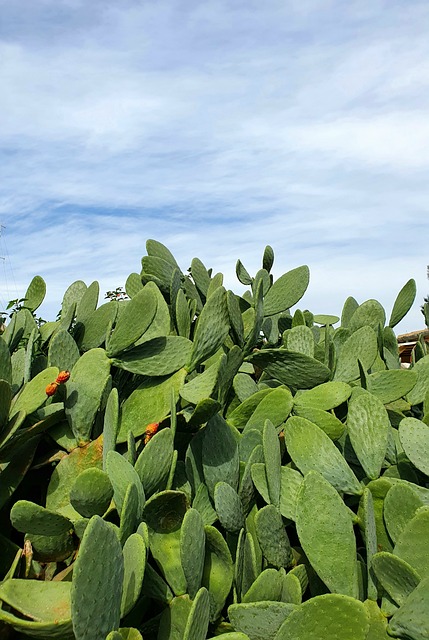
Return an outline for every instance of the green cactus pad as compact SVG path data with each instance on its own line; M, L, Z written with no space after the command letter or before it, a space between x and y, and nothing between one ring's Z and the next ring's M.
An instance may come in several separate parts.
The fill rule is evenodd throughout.
M267 375L278 380L283 384L298 389L307 389L312 388L328 380L331 374L330 369L317 360L304 354L284 349L265 349L255 352L248 356L247 361L264 370Z
M98 281L93 281L84 291L82 295L76 304L76 321L77 325L84 323L87 318L94 312L97 306L99 295L99 285Z
M138 510L139 515L141 514L145 503L145 496L142 483L136 470L125 458L115 451L110 451L107 456L106 470L114 491L113 499L119 514L121 514L125 496L129 484L133 484L136 487L139 505Z
M121 511L119 533L119 538L123 546L126 541L136 530L140 521L141 513L141 504L139 500L139 496L136 484L130 482L125 493Z
M117 631L113 631L106 636L106 640L143 640L142 636L138 630L134 628L121 628Z
M179 336L169 336L165 337L159 337L149 340L134 348L123 353L118 357L112 359L112 364L118 367L136 374L148 376L164 376L169 375L177 371L183 367L189 356L192 346L192 342L186 338Z
M424 402L426 394L428 393L429 387L429 355L426 355L416 362L411 370L417 375L417 379L416 383L412 389L407 395L406 400L412 405L416 405Z
M267 505L258 511L255 518L255 524L258 540L264 556L270 564L276 567L286 567L292 564L292 552L289 540L279 511L272 505Z
M414 589L405 602L393 615L388 626L389 634L401 638L410 638L413 640L426 640L429 636L429 618L428 614L429 606L429 576Z
M393 306L389 321L389 326L393 328L401 321L411 308L415 299L416 293L416 283L414 279L410 279L402 288L398 294Z
M12 392L10 384L5 380L1 379L0 382L0 440L3 441L4 434L3 429L7 422L12 398Z
M371 327L367 326L363 326L352 334L345 342L338 357L334 378L335 381L349 382L355 380L359 377L359 369L358 360L360 360L366 371L373 365L378 352L377 345L377 336Z
M407 456L414 466L426 475L429 475L429 426L423 422L415 418L404 418L399 425L399 436L401 444Z
M284 622L276 635L274 640L366 640L369 629L369 617L366 609L361 602L345 595L333 594L324 594L308 600L293 611Z
M42 277L37 275L31 281L24 296L24 306L32 312L34 312L42 303L45 297L46 293L46 284Z
M204 474L205 482L211 496L214 496L214 489L217 482L222 481L227 482L234 490L238 490L239 474L239 455L238 446L231 427L218 415L212 418L207 425L204 431L204 439L202 445L202 465Z
M117 441L119 443L126 442L128 432L131 431L137 437L145 433L146 429L149 424L161 422L170 412L171 406L171 395L174 391L174 396L177 401L179 394L179 390L183 385L186 375L185 369L181 369L171 376L159 378L146 378L144 382L135 389L122 405L122 413Z
M180 391L180 396L186 401L196 405L200 401L213 395L218 381L222 363L225 361L221 358L205 369L203 373L195 377L185 384Z
M201 585L201 581L204 567L205 549L205 539L204 522L200 514L195 508L191 508L186 512L182 522L180 538L180 552L182 568L186 578L188 593L192 599L195 597Z
M284 573L282 580L282 587L280 599L281 601L298 605L301 604L303 591L299 577L291 571L288 574Z
M386 453L388 432L390 425L388 414L384 406L380 400L368 392L361 390L357 396L353 393L350 401L347 419L348 434L354 450L363 468L370 479L375 479L379 477Z
M11 357L9 349L3 337L4 336L0 336L0 363L1 379L11 384L12 378L12 370Z
M238 532L244 525L244 514L240 497L230 484L221 481L221 482L216 483L213 494L215 507L219 520L224 528L230 532Z
M76 363L80 356L79 349L74 339L68 331L61 329L56 331L49 343L48 358L49 366L56 366L60 370L65 371L63 370L71 371L73 367Z
M211 525L217 520L217 516L216 512L213 508L208 492L207 488L204 484L200 484L195 494L194 499L192 503L192 507L198 511L203 519L204 525Z
M363 492L361 485L343 457L329 437L317 426L304 418L296 417L290 417L286 423L285 430L285 440L289 454L300 471L304 474L312 470L316 470L320 473L339 491L359 495Z
M170 602L168 607L164 610L161 616L158 631L157 640L183 640L186 627L192 606L192 602L187 594L175 598Z
M296 609L295 605L281 602L263 601L251 603L233 604L228 607L228 616L233 626L236 630L246 634L252 640L273 640L277 637L277 633L285 619Z
M310 328L304 325L302 325L293 327L288 333L286 338L285 347L291 351L301 353L310 357L314 357L315 345L313 333Z
M309 266L303 265L287 272L278 279L274 283L265 297L264 302L264 316L271 316L283 312L296 304L302 297L307 289L309 282Z
M70 378L67 384L67 397L65 403L66 416L75 436L80 443L89 442L94 419L101 403L104 391L110 375L110 362L103 349L97 348L84 353L73 367Z
M107 474L97 468L93 467L85 470L77 477L70 491L70 501L74 509L80 513L83 517L89 518L95 515L103 516L110 504L113 494L113 488Z
M215 353L223 343L229 331L230 326L226 295L226 290L222 287L218 287L210 297L206 303L199 317L198 323L194 337L192 352L186 367L187 371L192 371L199 364Z
M240 483L238 493L241 499L242 509L246 515L249 511L253 502L255 492L254 489L254 484L252 478L252 470L253 464L262 462L264 458L263 453L262 445L258 445L253 449L241 475ZM244 465L241 461L240 466Z
M169 473L173 458L173 450L174 450L172 430L167 428L156 433L146 445L140 454L135 464L135 469L143 485L146 497L150 496L157 491L165 489Z
M405 369L392 369L394 370L378 371L367 376L367 389L380 400L384 405L395 401L407 395L415 385L418 377L414 371Z
M210 621L215 621L218 617L223 608L232 586L233 578L233 563L228 546L220 532L215 528L207 524L205 527L206 540L206 544L204 568L202 580L202 585L209 591L210 601Z
M77 640L103 640L110 631L118 629L120 620L120 612L124 575L124 564L121 546L117 536L113 528L98 516L93 516L86 528L74 567L71 594L71 612L74 632Z
M252 464L251 469L251 474L252 480L258 492L262 497L267 504L270 504L270 500L268 487L265 468L265 463L259 463L257 462Z
M268 418L275 428L283 423L289 415L293 405L293 398L289 389L283 387L279 387L272 390L267 396L262 399L250 417L245 426L244 431L245 432L251 429L258 429L262 431L265 423Z
M86 469L93 467L102 468L102 436L87 445L83 447L78 447L60 461L52 473L47 492L46 507L51 510L56 511L75 521L81 517L72 507L70 501L70 491L78 475Z
M123 311L118 318L116 326L108 342L107 350L109 357L114 357L132 345L146 332L154 318L157 308L157 299L152 289L144 287L129 301Z
M239 441L239 446L240 462L247 462L250 458L252 453L257 446L262 445L262 431L255 429L251 429L243 433Z
M234 540L235 554L234 579L234 602L240 601L242 596L250 587L256 578L259 572L256 567L255 548L252 535L243 528L235 539L231 537L230 540Z
M283 582L281 574L276 569L268 568L258 575L256 579L250 587L245 593L242 598L242 602L246 603L264 601L280 601L282 592Z
M112 300L102 305L91 314L85 321L79 334L78 340L81 351L87 351L93 348L100 347L104 342L106 338L106 330L110 322L112 326L116 319L118 311L118 301Z
M203 587L197 592L191 608L187 621L183 637L183 640L205 640L209 624L209 595L207 590Z
M281 482L280 505L280 512L283 516L292 520L295 520L296 516L296 503L298 494L304 477L297 470L283 466L281 469Z
M2 508L6 502L12 495L23 479L31 465L36 449L38 438L30 440L25 444L16 452L10 458L9 463L1 472L0 495L0 508Z
M58 535L69 532L73 527L70 520L59 514L34 503L24 500L20 500L13 505L10 515L12 524L18 531L25 533L31 533L41 535Z
M312 566L331 592L342 594L357 598L359 594L356 552L356 542L353 530L352 520L348 510L337 492L323 476L315 471L311 471L305 475L298 497L296 511L296 527L300 542Z
M74 638L72 628L70 604L70 594L71 582L65 582L41 581L18 579L10 579L3 582L0 587L0 600L12 608L17 614L0 609L0 620L10 625L19 633L38 638L48 638L68 640Z
M123 547L124 569L124 576L121 603L121 618L128 614L134 606L139 598L143 582L146 564L146 556L147 552L145 543L142 537L137 533L133 533L127 539Z
M350 320L349 327L352 333L365 326L370 326L374 331L378 331L379 326L384 327L386 318L384 309L380 303L377 300L371 299L362 303L354 312Z
M393 600L400 606L404 604L407 598L420 582L420 575L406 562L397 556L388 552L378 552L372 558L371 565L380 584L390 597Z
M107 457L108 452L115 449L117 434L119 427L119 397L117 388L113 388L108 397L104 416L103 433L103 470L106 470Z
M228 423L239 429L244 428L259 404L267 394L272 393L273 389L263 389L258 391L257 391L244 400L237 408L232 411L228 417Z
M26 383L19 394L11 405L9 417L11 418L20 411L23 410L29 415L43 405L47 398L46 392L46 388L49 383L54 382L59 372L58 367L50 367L37 374L33 379Z
M129 274L125 283L125 290L129 298L133 298L143 287L140 275L134 271L133 273Z
M180 557L180 531L182 522L188 506L185 493L177 491L164 491L152 496L146 503L143 513L143 518L149 527L150 549L152 554L161 571L163 576L176 595L186 594L186 578L182 568Z
M427 542L429 539L429 507L421 507L416 513L414 517L407 523L395 545L393 553L410 564L419 574L423 578L429 575L429 557L427 551Z
M388 532L393 542L397 541L408 523L414 516L418 508L425 504L411 486L403 484L395 484L389 489L384 500L384 510L383 508L384 519Z
M281 456L279 439L275 427L268 418L265 422L263 430L263 450L265 462L265 468L268 490L270 498L270 502L278 509L280 504L281 476Z
M61 562L70 557L75 550L75 541L70 531L55 535L41 535L29 533L25 535L25 539L30 541L32 546L34 560L45 563L50 562Z
M346 426L332 413L319 409L315 407L298 404L294 404L294 414L304 418L315 424L325 432L329 436L331 440L338 440L343 434Z
M367 597L372 600L377 600L377 589L371 568L371 559L377 551L377 538L376 523L374 507L374 503L371 492L368 488L365 488L360 501L358 512L359 523L365 543L366 551L367 579Z

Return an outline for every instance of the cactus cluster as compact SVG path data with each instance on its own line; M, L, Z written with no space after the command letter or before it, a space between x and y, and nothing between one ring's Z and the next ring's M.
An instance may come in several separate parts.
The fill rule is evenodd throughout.
M269 246L264 251L261 269L252 277L239 260L236 277L248 288L242 296L224 288L222 273L214 274L196 257L185 274L165 245L149 239L140 273L131 273L125 287L128 298L98 305L99 283L74 282L65 292L58 320L37 327L33 314L44 298L46 287L40 275L34 278L25 294L26 306L12 315L0 342L0 637L84 640L206 640L221 636L226 640L387 640L391 636L411 640L429 639L429 354L423 341L416 344L410 369L401 368L394 328L413 305L416 289L412 279L399 292L388 321L379 301L346 299L341 318L296 308L309 284L309 267L298 266L275 280L271 273L275 254Z

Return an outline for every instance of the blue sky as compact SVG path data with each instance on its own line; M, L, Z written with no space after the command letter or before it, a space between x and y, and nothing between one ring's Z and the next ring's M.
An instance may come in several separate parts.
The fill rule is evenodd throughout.
M44 276L49 292L40 313L53 320L66 287L76 279L99 280L102 292L123 284L129 272L139 271L146 239L154 238L168 245L185 271L195 255L225 276L225 284L239 293L242 289L235 277L235 262L239 257L251 273L259 269L264 246L269 243L275 250L274 276L305 263L310 267L310 286L299 306L320 313L339 313L348 294L362 302L370 297L380 300L389 314L398 290L411 276L417 280L418 293L414 309L398 327L401 332L425 326L419 307L428 291L429 235L429 5L426 0L362 0L172 1L0 0L0 222L5 225L0 246L0 303L23 294L33 274Z

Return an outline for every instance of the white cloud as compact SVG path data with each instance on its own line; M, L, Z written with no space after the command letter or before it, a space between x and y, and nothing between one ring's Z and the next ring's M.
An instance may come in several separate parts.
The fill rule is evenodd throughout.
M426 293L428 172L429 168L429 92L427 24L429 9L426 2L411 0L404 15L403 2L380 0L370 3L313 0L234 3L218 0L202 3L165 0L157 3L58 1L17 0L12 4L0 1L3 17L0 33L1 130L0 221L7 226L6 236L16 282L9 276L7 289L23 291L36 271L47 278L51 300L46 308L51 313L70 281L100 279L103 292L123 283L129 272L139 270L146 238L155 237L169 245L185 269L196 254L209 266L227 273L228 286L234 285L234 263L239 256L255 272L266 243L276 250L276 274L307 262L313 273L308 298L315 311L338 312L346 296L377 297L388 307L409 276L418 279L420 300ZM404 330L422 324L418 303Z

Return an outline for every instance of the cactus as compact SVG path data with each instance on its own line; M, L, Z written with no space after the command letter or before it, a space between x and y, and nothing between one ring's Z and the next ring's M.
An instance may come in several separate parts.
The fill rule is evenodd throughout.
M277 633L285 619L295 610L296 606L289 603L265 601L237 604L233 604L228 607L228 614L233 626L236 630L246 634L252 640L273 640L278 637Z
M316 425L303 418L292 417L287 420L285 431L285 439L289 454L300 471L304 474L312 470L316 470L323 476L338 490L353 494L362 494L362 488L355 475L329 437Z
M224 635L225 640L350 639L424 638L427 634L427 555L429 490L426 486L429 412L429 358L423 340L418 341L410 370L401 370L396 336L392 329L408 310L416 291L412 280L400 291L386 327L386 314L378 301L346 299L338 328L338 317L299 309L290 312L308 287L308 267L297 267L275 280L270 274L274 253L266 246L260 270L252 277L238 262L238 275L248 288L241 296L223 287L224 278L195 258L185 275L166 246L149 239L141 273L130 274L125 286L129 299L98 305L99 285L74 282L64 295L60 319L38 327L32 314L46 287L38 276L29 287L25 307L13 313L0 340L0 566L0 635L16 629L18 635L44 638L198 640Z
M369 629L369 621L367 611L362 603L346 595L328 594L312 598L295 609L286 619L275 636L275 640L288 640L292 638L311 640L330 640L334 638L341 638L341 640L366 640Z
M415 491L409 485L401 484L395 484L390 488L385 497L384 502L383 514L387 530L393 542L397 541L408 523L414 516L418 508L425 504Z
M125 617L132 609L137 602L139 598L142 587L145 572L147 551L145 543L142 537L137 533L133 533L127 539L123 547L124 570L123 587L122 592L120 614L121 618Z
M342 347L337 360L334 377L334 381L342 381L347 383L357 379L359 376L359 370L358 361L360 360L366 370L372 366L377 356L377 336L371 327L364 326L359 329L350 335Z
M416 284L414 279L410 279L402 288L398 294L393 306L389 321L389 327L394 327L403 319L410 309L416 297Z
M347 421L348 434L354 450L367 476L371 479L375 479L380 476L381 468L386 455L388 431L390 426L388 414L381 401L370 393L361 390L357 397L353 392L350 400Z
M358 577L356 555L356 543L351 518L342 500L334 488L317 471L310 471L305 476L298 495L296 517L296 524L299 540L315 571L332 592L358 598Z
M205 538L204 523L200 514L195 508L191 508L185 513L181 527L180 538L180 554L182 567L187 583L187 590L192 600L195 597L200 587L204 568L205 548Z
M429 462L428 458L429 444L429 426L423 422L414 418L404 418L399 425L399 436L401 444L409 460L413 463L415 467L427 475L429 474Z
M93 516L85 530L77 559L75 563L71 588L71 616L76 640L104 640L108 633L119 628L124 574L124 563L121 546L114 530L98 516ZM109 562L105 562L105 558L109 558Z
M67 397L65 403L65 413L74 434L80 444L89 443L95 416L100 406L105 389L109 379L110 371L110 363L103 348L96 348L84 353L75 364L71 372L71 376L67 384Z
M34 637L70 640L74 638L72 627L70 603L70 596L71 586L70 582L55 582L18 579L4 580L0 587L0 601L13 609L18 615L0 608L0 620L12 626L17 632Z

